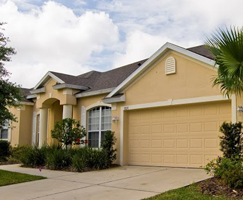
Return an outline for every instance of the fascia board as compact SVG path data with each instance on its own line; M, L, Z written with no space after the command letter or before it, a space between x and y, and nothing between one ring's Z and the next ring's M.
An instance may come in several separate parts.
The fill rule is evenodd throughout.
M45 93L45 87L42 87L42 88L31 90L30 93L33 94Z
M64 88L72 89L85 90L89 89L89 88L85 86L81 86L69 84L64 83L62 84L55 85L54 84L53 89L59 90L57 89L66 89Z
M103 102L108 104L121 102L125 102L125 95L121 95L123 96L117 97L105 98L102 100Z
M29 95L25 98L28 99L33 99L38 97L34 94L30 94L32 95Z
M108 93L115 89L116 88L106 88L108 89L104 89L93 91L87 92L76 94L76 98L79 98L84 97L97 95L102 94Z
M37 84L34 88L34 90L38 88L42 83L47 81L49 78L50 77L57 81L58 82L62 84L62 83L66 83L65 82L50 72L47 72L43 77Z

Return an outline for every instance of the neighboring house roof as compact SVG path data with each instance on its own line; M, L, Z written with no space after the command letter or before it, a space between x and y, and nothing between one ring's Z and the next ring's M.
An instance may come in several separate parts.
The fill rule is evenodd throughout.
M30 100L25 98L32 93L29 92L33 89L32 88L28 89L30 88L20 88L21 92L23 96L23 99L22 97L21 102L33 102Z
M51 71L46 74L34 88L36 90L44 85L50 78L54 78L57 82L57 86L64 85L64 87L73 86L81 86L83 87L77 95L77 97L81 97L83 93L84 95L89 93L94 94L93 91L102 91L100 90L111 92L107 97L110 97L119 93L124 86L133 78L139 74L148 65L156 58L163 53L167 52L169 50L174 50L178 52L182 53L200 60L211 65L215 63L211 60L214 58L213 55L208 48L204 45L193 47L187 49L168 43L164 45L148 59L141 60L127 65L104 72L92 71L76 76ZM22 88L27 93L32 89L28 89Z

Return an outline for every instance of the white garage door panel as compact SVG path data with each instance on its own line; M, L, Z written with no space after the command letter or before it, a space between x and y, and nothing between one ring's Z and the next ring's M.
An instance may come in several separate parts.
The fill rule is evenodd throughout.
M230 102L220 102L216 103L187 105L185 106L177 106L162 108L137 110L128 112L128 163L134 165L172 166L189 167L197 167L205 165L210 160L221 154L219 150L219 127L223 121L231 121L231 106Z

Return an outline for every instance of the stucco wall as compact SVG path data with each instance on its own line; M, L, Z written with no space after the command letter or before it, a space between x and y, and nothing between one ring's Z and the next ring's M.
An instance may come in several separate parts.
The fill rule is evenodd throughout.
M11 126L13 127L9 133L11 134L10 138L11 138L10 142L12 146L23 145L31 145L32 131L32 122L33 106L27 105L22 105L22 106L14 108L15 107L10 108L10 110L17 118L17 122L12 122Z
M38 94L37 97L36 107L39 108L45 107L44 103L45 104L47 104L47 106L48 106L54 102L48 101L50 102L46 101L52 99L59 100L61 105L68 104L72 105L76 105L76 99L74 95L72 94L76 92L75 90L66 90L60 89L62 90L57 90L53 89L53 86L56 85L56 81L54 79L50 79L45 85L45 93Z
M12 122L11 125L12 129L11 127L11 137L10 135L11 139L10 142L12 146L17 146L19 143L19 133L20 127L19 129L20 123L20 110L16 108L13 107L9 109L11 113L13 113L17 119L17 122Z
M33 106L25 105L24 105L21 110L20 115L20 127L19 132L20 130L19 141L19 145L31 145L32 127L32 122Z
M145 103L164 101L171 99L180 99L196 97L207 96L220 95L220 90L216 87L212 87L212 80L216 75L216 71L208 68L208 67L213 68L210 66L205 66L205 64L200 63L189 58L178 54L178 53L171 52L166 56L162 58L146 73L142 76L137 79L132 85L125 90L126 98L126 105L140 104ZM168 75L165 74L165 61L169 56L173 56L176 61L176 74L172 74Z

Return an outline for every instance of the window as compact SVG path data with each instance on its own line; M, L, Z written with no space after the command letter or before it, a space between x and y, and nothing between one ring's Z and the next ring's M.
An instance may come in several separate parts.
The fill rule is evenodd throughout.
M107 130L111 130L111 108L109 107L97 107L89 111L88 128L88 145L91 147L95 147L97 148L101 146L101 143L104 138L104 135Z
M8 132L9 127L8 122L5 122L5 124L0 131L0 139L3 140L8 140L8 134L9 130Z

